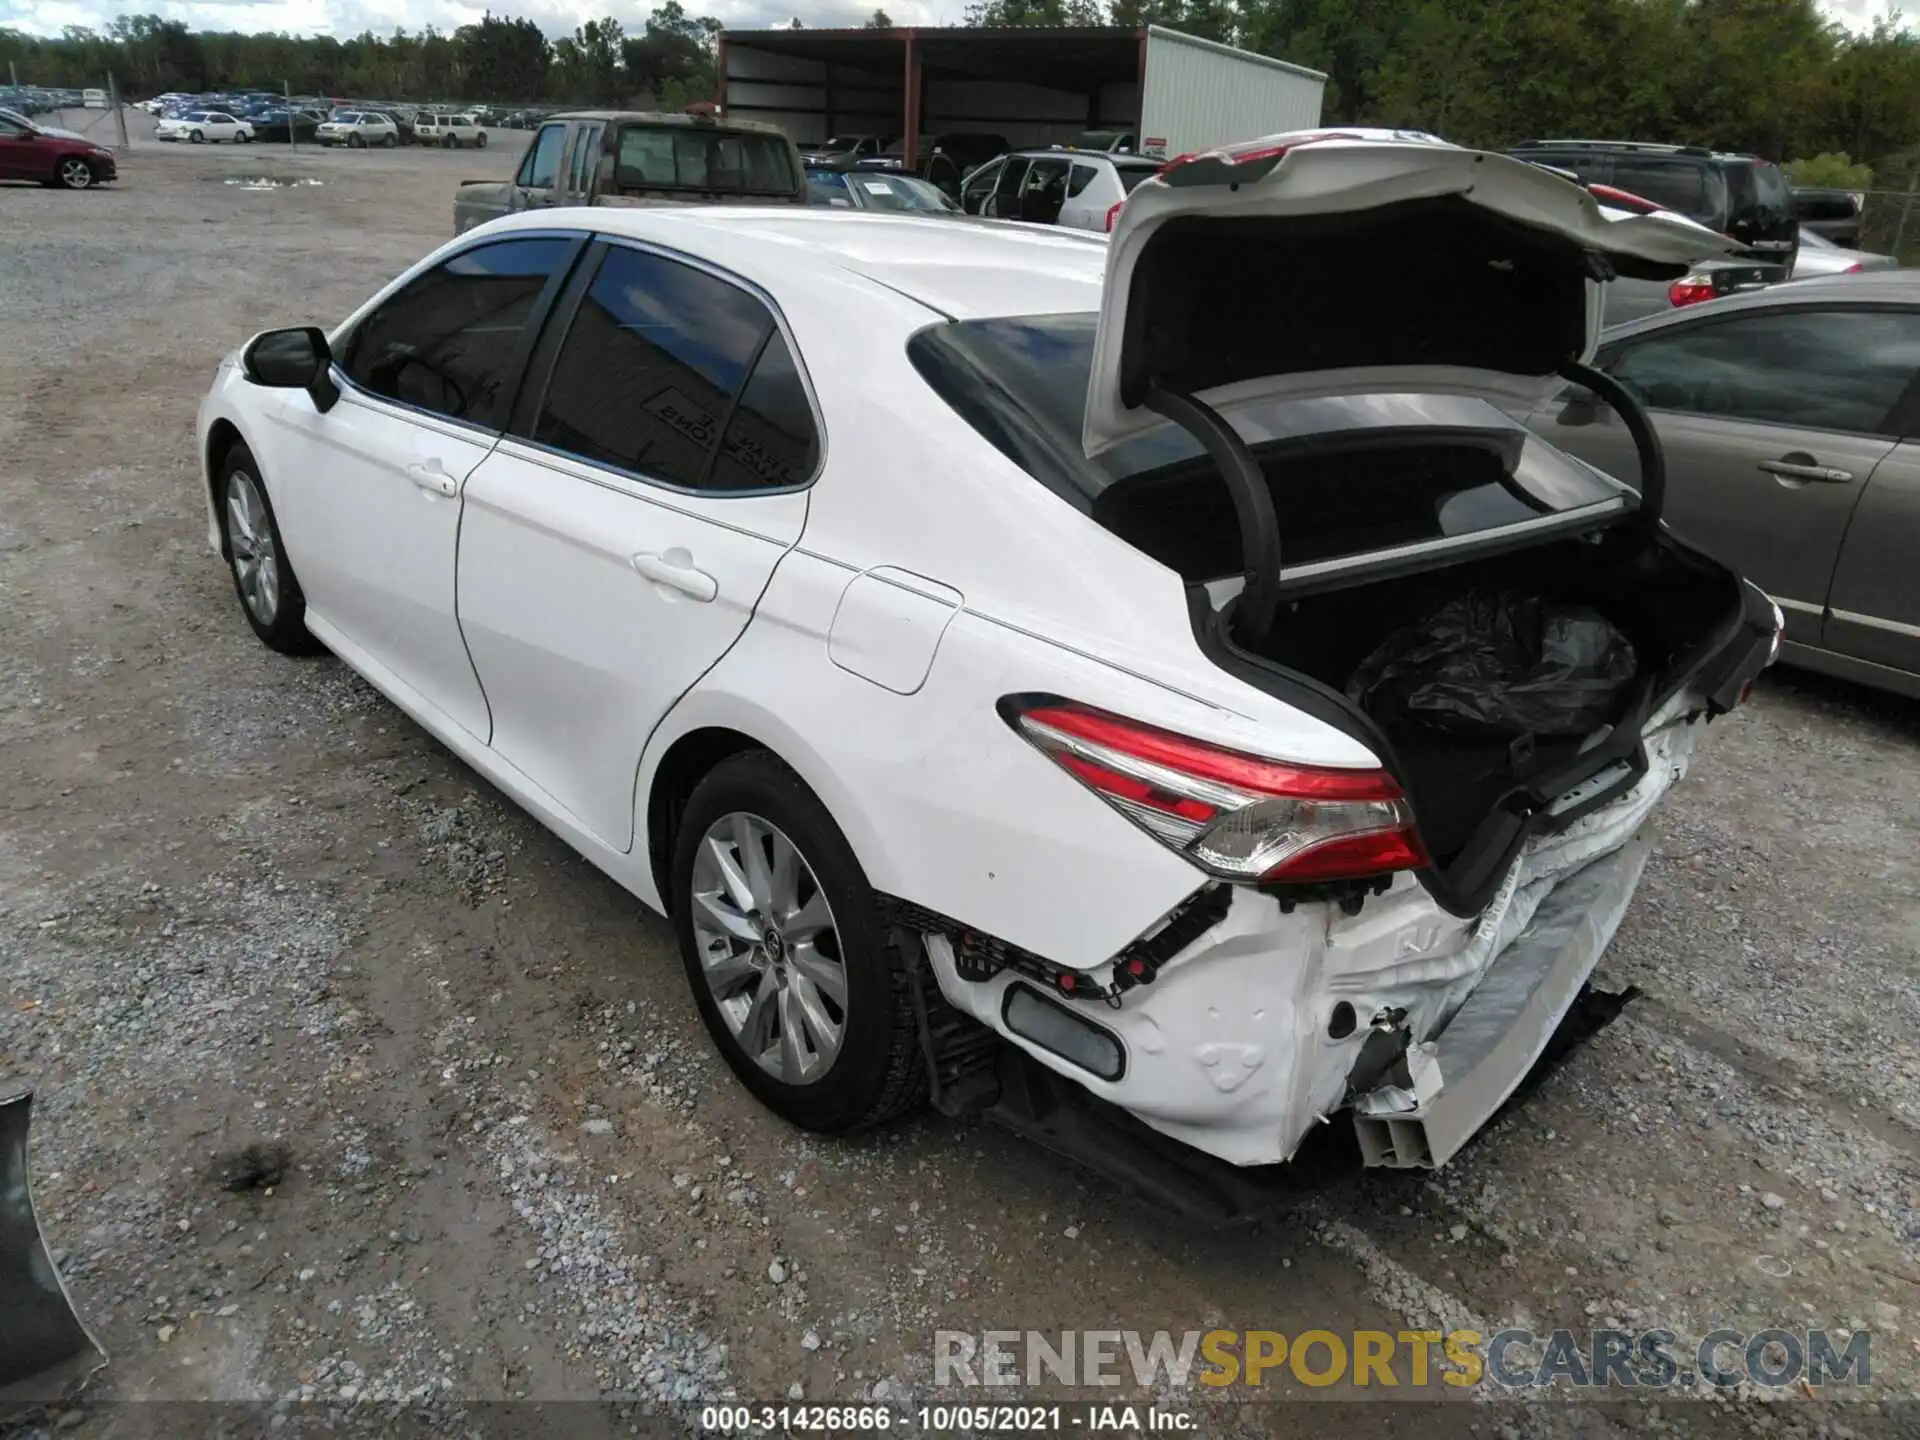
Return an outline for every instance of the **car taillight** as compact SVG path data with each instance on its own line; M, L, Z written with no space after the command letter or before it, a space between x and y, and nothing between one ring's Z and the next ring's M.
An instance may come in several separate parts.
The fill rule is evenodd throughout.
M1104 228L1106 232L1111 233L1115 226L1118 217L1124 207L1125 201L1123 200L1109 207L1106 213Z
M1841 273L1864 273L1864 267L1862 263L1857 262L1847 267Z
M1677 308L1714 299L1717 293L1712 278L1690 274L1672 283L1669 288L1670 303Z
M1297 766L1226 749L1070 702L1046 701L1029 705L1012 704L1007 716L1025 738L1133 823L1213 876L1236 881L1313 882L1365 877L1429 864L1405 792L1386 771Z

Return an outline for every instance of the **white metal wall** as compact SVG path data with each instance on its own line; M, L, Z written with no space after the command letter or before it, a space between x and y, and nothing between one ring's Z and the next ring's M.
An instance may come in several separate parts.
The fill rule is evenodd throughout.
M1140 136L1142 148L1159 148L1167 156L1290 130L1312 128L1320 123L1326 76L1300 67L1153 26L1149 28Z

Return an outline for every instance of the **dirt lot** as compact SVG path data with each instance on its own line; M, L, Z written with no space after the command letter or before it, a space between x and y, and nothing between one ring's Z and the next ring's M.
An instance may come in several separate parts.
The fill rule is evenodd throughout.
M291 663L256 643L205 537L192 442L193 413L218 357L260 327L331 322L448 233L456 179L506 174L514 155L144 146L126 156L121 184L92 194L0 188L0 1074L37 1084L36 1200L77 1302L114 1358L80 1408L53 1418L82 1435L123 1429L131 1400L255 1400L299 1419L319 1400L366 1416L404 1399L468 1433L503 1422L507 1399L929 1398L934 1330L1460 1327L1870 1328L1873 1383L1843 1407L1670 1396L1607 1409L1389 1406L1409 1391L1279 1389L1353 1403L1257 1409L1194 1405L1208 1433L1715 1433L1916 1433L1920 1336L1920 706L1785 672L1712 732L1704 757L1658 818L1656 858L1603 974L1646 993L1522 1108L1438 1176L1349 1179L1285 1219L1223 1234L1179 1225L1008 1136L931 1119L841 1144L792 1132L750 1101L709 1051L667 931L332 659ZM208 1170L217 1152L260 1138L286 1141L294 1163L277 1188L231 1193Z

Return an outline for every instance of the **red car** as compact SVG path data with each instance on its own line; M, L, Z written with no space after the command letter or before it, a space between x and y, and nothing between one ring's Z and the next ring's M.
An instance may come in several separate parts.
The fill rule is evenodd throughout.
M81 190L117 179L117 163L112 151L85 138L46 131L14 112L0 112L0 180L34 181L47 186Z

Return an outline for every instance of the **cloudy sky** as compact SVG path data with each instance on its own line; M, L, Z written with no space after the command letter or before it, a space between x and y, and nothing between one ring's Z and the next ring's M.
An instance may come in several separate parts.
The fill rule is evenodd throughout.
M400 26L413 30L430 23L445 31L480 17L487 4L455 0L140 0L128 5L109 0L0 0L0 26L56 35L67 25L102 26L121 13L156 13L186 21L193 29L335 34L346 37L369 29L384 34ZM872 0L684 0L690 13L713 15L734 29L786 24L796 14L809 26L860 24L872 11ZM569 33L579 22L611 13L633 29L653 5L632 0L494 0L495 13L529 16L553 34ZM883 6L897 24L958 23L966 0L893 0ZM1849 27L1863 28L1887 8L1888 0L1822 0L1823 8Z

